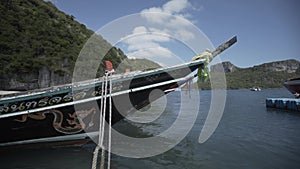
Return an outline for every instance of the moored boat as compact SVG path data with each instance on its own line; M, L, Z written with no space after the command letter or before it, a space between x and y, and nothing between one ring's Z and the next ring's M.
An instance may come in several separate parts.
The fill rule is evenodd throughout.
M261 91L261 88L259 87L254 87L250 88L250 91Z
M297 98L300 98L300 77L298 78L296 78L290 79L286 81L285 81L283 85Z
M21 144L48 142L78 140L82 140L88 138L92 134L86 135L86 131L97 134L99 130L99 105L103 104L102 100L109 96L102 93L106 92L111 94L108 95L112 98L112 124L116 123L131 113L142 108L147 105L152 101L174 90L178 87L189 81L191 78L190 74L207 63L207 59L199 59L193 61L170 67L132 74L110 76L111 80L107 81L100 79L95 79L49 88L3 96L0 100L0 146L5 146ZM218 47L212 54L213 57L217 55L229 47L237 41L235 37ZM111 87L104 91L103 85L106 81ZM104 102L105 111L109 107L108 102ZM152 92L157 89L160 92ZM151 99L148 97L151 93Z

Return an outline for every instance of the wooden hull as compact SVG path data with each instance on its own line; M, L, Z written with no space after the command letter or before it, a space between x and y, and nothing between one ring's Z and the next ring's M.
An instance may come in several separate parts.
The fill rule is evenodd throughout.
M94 83L82 84L75 86L76 87L67 85L56 89L41 91L31 94L27 94L19 96L8 97L0 100L0 146L4 146L20 144L60 141L80 140L88 138L85 132L97 134L99 123L99 109L102 97L102 81L99 80ZM113 111L112 123L115 124L129 114L147 105L154 100L173 90L187 81L186 76L203 64L203 61L195 61L180 66L157 70L139 74L130 78L121 78L112 80L112 113ZM106 106L106 117L108 117L108 100ZM161 92L151 92L157 89ZM151 94L151 102L149 99L150 92Z

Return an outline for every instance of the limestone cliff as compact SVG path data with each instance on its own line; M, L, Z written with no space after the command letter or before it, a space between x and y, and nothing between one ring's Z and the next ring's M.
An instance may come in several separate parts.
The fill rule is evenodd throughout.
M0 25L0 90L29 90L67 83L71 82L74 66L77 58L83 46L94 32L88 29L82 24L76 21L74 17L59 11L50 1L46 2L42 0L0 0L0 16L1 20ZM103 49L111 48L107 57L114 65L120 63L122 59L126 58L122 51L113 47L98 34L96 38L96 45L89 55L94 51L105 54ZM101 63L97 60L103 68L104 63L104 59ZM104 73L100 67L98 74Z

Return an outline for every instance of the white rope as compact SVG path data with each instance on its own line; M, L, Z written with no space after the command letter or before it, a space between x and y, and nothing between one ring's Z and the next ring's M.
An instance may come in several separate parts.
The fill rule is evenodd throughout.
M101 97L102 95L100 102L100 106L99 121L99 130L98 139L98 143L93 153L92 169L96 169L97 167L97 161L98 157L99 149L102 148L102 152L101 160L102 162L102 158L104 162L104 154L103 150L104 148L102 143L103 143L102 139L104 135L103 128L102 126L104 126L103 122L105 119L103 121L103 112L104 112L105 115L105 111L103 111L103 107L104 100L102 100L107 98L102 96L105 96L104 95L104 86L106 82L106 74L103 78L101 90ZM101 164L102 166L102 163ZM101 166L100 167L101 169Z
M107 168L110 169L111 153L111 137L112 121L112 99L111 95L112 91L112 78L110 78L109 85L110 83L109 90L109 136L108 140L109 138L108 143L108 164Z
M97 167L97 160L100 147L100 146L97 145L93 153L93 160L92 165L92 169L96 169Z
M109 73L105 73L105 75L103 78L101 95L100 108L100 112L99 119L100 117L99 123L99 127L98 144L95 149L93 155L92 169L96 169L97 168L97 164L98 154L101 147L102 149L101 158L100 169L104 169L105 159L104 139L105 129L105 122L107 97L108 93L107 94L108 84L108 77L110 78L109 85L109 125L108 152L108 157L107 168L110 169L111 153L111 135L112 115L112 96L111 98L112 85L111 72L107 72Z
M104 86L104 94L103 99L104 97L103 108L103 114L101 119L100 119L102 122L101 128L102 127L99 132L99 135L101 132L100 144L102 148L101 158L100 169L104 169L105 157L105 151L103 141L104 143L105 126L106 112L106 108L107 92L107 85L108 77L108 73L105 73Z
M106 72L105 77L105 81L104 79L105 84L103 85L105 85L104 94L103 99L104 97L103 110L102 123L101 127L102 127L100 131L102 131L101 137L100 140L100 144L102 147L103 149L104 147L103 143L104 139L105 124L106 114L106 108L107 92L107 87L108 75Z
M102 148L101 161L100 165L100 169L104 169L105 159L105 150L106 149Z
M103 76L102 84L101 89L101 98L100 105L100 109L99 120L100 118L99 123L99 130L98 141L98 145L99 145L103 146L100 144L100 141L102 137L103 132L99 132L102 130L102 125L103 121L102 123L103 117L103 101L104 97L103 99L104 91L104 85L106 78L105 80L105 76Z

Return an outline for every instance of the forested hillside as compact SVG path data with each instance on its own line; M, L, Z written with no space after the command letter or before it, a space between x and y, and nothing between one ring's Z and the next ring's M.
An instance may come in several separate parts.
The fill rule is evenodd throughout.
M280 61L267 63L247 68L241 68L237 67L229 62L223 62L222 66L212 66L211 69L212 72L218 72L220 67L224 69L226 78L226 84L228 89L236 89L256 87L267 88L279 88L283 87L283 82L291 78L300 77L300 62L296 60L286 60ZM200 79L198 82L199 87L203 89L210 89L210 82L202 82Z
M58 10L51 2L46 2L42 0L1 0L0 5L0 90L28 90L47 87L71 82L75 62L83 46L94 32L86 28L86 26L76 21L74 17ZM104 66L104 60L110 60L115 67L123 60L127 58L121 50L113 47L99 35L97 35L95 44L90 51L92 55L96 53L106 53L107 49L111 48L101 63L99 58L99 65ZM103 68L98 68L98 75L103 74ZM129 63L128 68L135 69Z

